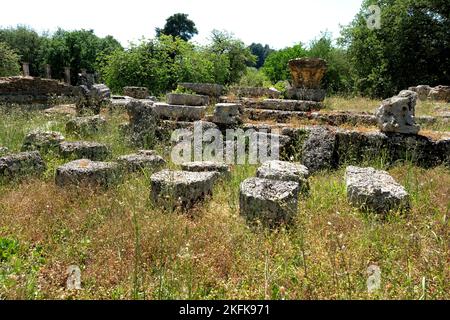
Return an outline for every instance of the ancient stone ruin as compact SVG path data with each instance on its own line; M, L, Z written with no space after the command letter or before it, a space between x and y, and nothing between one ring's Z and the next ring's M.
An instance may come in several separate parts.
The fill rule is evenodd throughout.
M166 164L166 161L153 150L140 150L135 154L127 155L119 157L117 161L126 171L131 172L138 172L144 170L156 171Z
M426 100L439 101L443 101L450 102L450 86L445 86L441 85L434 87L432 87L428 85L421 85L414 87L410 87L408 90L416 92L418 94L418 98L423 101Z
M113 162L97 162L86 159L80 159L65 164L57 168L55 178L55 183L59 186L96 186L109 187L117 183L120 177L120 169L118 164Z
M6 180L12 180L21 178L29 176L34 176L42 174L46 169L46 165L39 152L37 151L33 151L29 152L25 152L13 154L9 154L0 158L0 182Z
M376 115L378 120L378 125L381 131L387 133L393 133L416 134L420 131L420 127L415 124L415 108L418 94L412 91L404 90L398 95L384 101L378 110Z
M290 224L297 213L298 207L298 198L300 190L299 183L292 181L287 181L258 178L249 178L240 185L240 213L250 224L260 223L264 226L271 227L275 227L281 224Z
M32 103L43 104L47 103L54 97L65 97L69 99L73 99L77 93L75 88L67 84L55 80L29 77L8 77L4 78L0 78L0 103L32 104Z
M163 170L163 171L156 173L151 176L151 198L154 203L161 204L172 208L177 207L186 208L191 206L197 202L203 199L208 195L212 193L213 186L219 175L218 172L200 172Z
M293 99L322 102L324 100L326 92L320 88L321 81L327 70L327 63L325 60L318 58L301 58L297 59L289 60L289 67L292 75L293 83L293 88L289 89L287 94L289 99Z
M405 189L394 180L387 172L376 170L373 168L362 168L351 166L347 168L345 177L347 190L347 196L350 203L360 209L371 211L378 213L387 213L392 210L407 210L410 206L409 196Z
M137 99L148 99L150 95L148 89L145 87L133 87L129 86L131 87L124 87L123 90L123 95L129 97Z

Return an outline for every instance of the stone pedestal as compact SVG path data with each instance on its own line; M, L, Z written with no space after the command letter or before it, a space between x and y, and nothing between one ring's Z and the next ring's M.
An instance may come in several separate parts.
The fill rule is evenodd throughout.
M48 64L46 64L45 67L45 76L47 79L51 79L52 78L51 75L51 66Z
M23 62L22 65L23 76L25 77L29 77L30 76L29 63L25 62Z
M288 90L287 95L289 99L293 99L322 102L324 100L326 92L320 88L321 81L323 78L327 70L327 63L325 60L318 58L301 58L299 59L294 59L289 61L289 67L292 75L293 83L293 88Z

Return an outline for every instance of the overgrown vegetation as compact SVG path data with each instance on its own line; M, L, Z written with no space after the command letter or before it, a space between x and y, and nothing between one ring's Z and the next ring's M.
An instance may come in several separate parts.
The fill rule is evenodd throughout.
M45 158L49 166L43 177L0 186L0 297L14 299L100 299L386 299L446 299L449 291L448 270L448 213L450 209L450 171L443 167L425 170L406 163L387 169L411 194L412 210L407 216L392 212L384 219L358 211L348 204L343 180L344 170L318 173L310 179L311 190L308 197L301 198L293 227L273 231L249 228L239 213L239 183L255 174L255 166L234 166L231 178L216 185L211 198L195 207L188 216L177 212L164 212L149 201L150 171L128 176L122 183L109 190L58 188L54 183L54 169L64 161L49 153ZM26 132L38 128L61 131L69 141L81 139L65 132L65 117L60 115L45 116L38 112L1 111L0 144L18 152ZM125 143L117 125L127 119L125 113L103 113L109 122L103 130L87 139L103 142L112 146L112 158L135 151ZM377 264L382 270L381 289L372 295L367 292L367 266ZM82 291L64 290L68 265L78 265L81 269ZM367 160L366 165L384 168L381 158ZM168 160L170 151L158 146L158 151Z

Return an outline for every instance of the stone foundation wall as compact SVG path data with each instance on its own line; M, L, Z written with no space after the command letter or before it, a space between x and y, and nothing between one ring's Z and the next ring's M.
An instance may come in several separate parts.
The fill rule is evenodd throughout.
M72 97L76 94L76 88L70 85L55 80L30 77L4 77L0 79L0 103L46 103L52 97L59 97L63 96Z

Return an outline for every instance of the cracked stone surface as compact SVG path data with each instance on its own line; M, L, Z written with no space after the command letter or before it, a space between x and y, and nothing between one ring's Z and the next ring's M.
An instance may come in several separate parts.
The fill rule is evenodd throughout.
M53 150L58 150L59 146L65 139L63 135L59 132L47 131L35 130L27 135L24 140L22 147L22 151L34 151L47 152Z
M325 169L331 169L335 167L336 163L335 151L336 147L336 134L327 128L322 127L312 128L307 140L305 142L303 146L302 157L302 162L309 170L312 173Z
M209 104L209 98L208 96L192 94L171 93L166 95L167 103L170 105L175 105L196 106L205 106Z
M213 122L218 124L229 125L233 126L234 125L238 125L242 123L242 117L243 108L241 104L224 103L216 104L214 113L213 118Z
M268 161L264 163L258 168L257 173L257 177L261 178L284 181L293 181L299 183L301 191L306 192L309 190L309 182L308 184L309 171L307 167L299 163L295 163L275 160L271 161Z
M155 171L159 169L166 164L166 161L153 150L139 150L138 153L129 155L122 156L118 158L118 163L122 165L127 171L132 172L136 172L141 171L145 169Z
M86 159L79 159L81 160L76 160L63 165L57 168L55 178L55 182L58 186L79 185L84 185L108 187L117 182L120 177L119 164L112 162L97 162Z
M378 213L386 213L392 210L406 210L410 207L409 196L404 187L397 183L387 172L374 169L370 167L366 168L362 168L353 166L349 166L346 170L345 178L346 182L348 201L354 206L361 209L371 211Z
M163 170L163 171L156 173L151 176L151 197L154 203L164 203L174 206L183 206L188 207L194 203L203 199L208 195L212 193L213 186L218 177L218 172L199 172L179 171Z
M157 115L163 119L175 120L188 121L195 121L200 120L204 118L206 114L206 106L198 106L176 105L172 105L164 103L155 103L154 109Z
M188 162L181 164L182 170L186 171L195 172L218 172L222 175L227 176L230 174L230 166L224 163L211 161L198 161L196 162Z
M415 105L419 95L413 91L405 90L398 95L383 101L376 114L379 129L383 132L388 133L416 134L420 131L420 127L415 122Z
M70 133L75 133L81 135L91 135L97 133L106 123L106 119L98 114L94 116L80 117L76 117L70 120L66 124L66 131Z
M39 175L43 173L46 169L46 165L39 152L37 151L32 151L30 152L24 152L13 154L9 154L0 158L0 180L9 180L19 178L30 175Z
M240 214L246 218L250 222L260 221L264 226L273 227L285 223L287 224L291 222L297 213L298 205L298 198L300 187L298 183L293 181L283 181L259 178L250 178L241 183L240 188Z
M106 159L110 154L110 150L106 145L99 143L95 142L81 141L75 142L65 142L61 143L60 148L60 153L64 158L81 159L87 159L95 161L101 161Z

